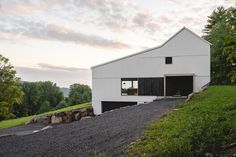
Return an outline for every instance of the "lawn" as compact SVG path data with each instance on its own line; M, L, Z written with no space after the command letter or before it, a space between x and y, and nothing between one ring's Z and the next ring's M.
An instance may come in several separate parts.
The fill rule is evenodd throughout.
M236 139L236 86L210 86L206 91L196 94L191 101L177 105L175 110L170 111L164 118L156 120L149 125L143 136L127 148L127 151L130 156L144 156L173 157L171 156L180 157L184 157L203 156L207 152L215 153L219 150L221 146Z
M29 121L30 119L44 115L55 113L57 112L68 111L79 108L86 108L91 106L91 103L83 103L85 104L80 104L72 106L71 106L64 108L48 112L42 113L43 114L34 115L26 117L19 118L15 119L12 119L8 120L0 121L0 129L13 127L16 126L22 125Z

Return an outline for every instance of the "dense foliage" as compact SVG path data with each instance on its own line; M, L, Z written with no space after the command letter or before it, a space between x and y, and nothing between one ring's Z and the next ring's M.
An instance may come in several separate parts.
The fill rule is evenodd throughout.
M14 114L18 117L32 115L44 112L49 110L57 106L61 100L62 101L64 99L63 94L60 90L60 89L56 84L49 81L45 81L47 82L22 82L21 85L22 89L25 94L21 105L14 106Z
M205 39L212 43L211 50L211 83L214 84L236 84L236 7L231 7L227 9L223 8L224 7L220 7L213 11L213 12L208 18L207 25L206 25L204 30L203 30Z
M19 82L19 78L15 77L16 73L11 64L10 64L8 59L4 57L0 54L0 120L6 119L14 117L14 116L12 113L12 108L13 104L19 104L23 95L23 93L20 87Z
M191 101L187 103L178 104L177 110L172 111L160 120L157 120L150 125L143 137L132 145L129 149L130 156L140 156L177 157L189 157L204 156L204 153L208 152L215 153L224 144L236 138L236 86L212 86L206 91L195 95Z
M79 104L91 101L91 96L92 96L90 87L88 85L76 84L78 83L74 84L70 86L69 99L69 103L72 104Z
M85 85L78 84L74 84L70 86L70 91L69 96L68 98L64 98L63 93L59 87L56 84L49 81L44 81L46 82L22 82L21 85L22 89L25 94L22 101L21 105L15 105L14 108L14 114L18 117L33 115L45 112L52 110L63 108L69 106L83 103L91 101L91 90L89 86Z

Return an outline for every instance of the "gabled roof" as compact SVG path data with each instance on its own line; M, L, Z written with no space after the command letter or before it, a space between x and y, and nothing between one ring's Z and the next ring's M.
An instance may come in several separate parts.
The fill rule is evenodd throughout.
M123 57L107 62L97 65L91 67L91 69L92 69L108 64L121 60L127 58L138 55L144 53L151 51L155 49L161 48L162 47L166 44L172 39L176 36L181 32L184 30L186 30L201 40L206 43L210 45L212 45L211 43L201 37L195 33L193 32L189 29L185 27L184 27L181 29L167 40L162 44L156 47L155 47L141 51L127 56Z

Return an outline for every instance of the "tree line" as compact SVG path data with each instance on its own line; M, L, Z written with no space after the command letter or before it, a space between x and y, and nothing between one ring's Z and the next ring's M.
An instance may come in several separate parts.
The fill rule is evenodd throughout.
M16 72L13 67L10 63L9 60L0 54L0 120L10 119L13 118L26 116L33 115L65 107L69 106L83 103L91 101L91 90L89 86L76 83L70 86L70 91L68 97L64 97L63 93L60 89L55 83L49 81L41 82L43 81L37 82L25 82L20 81L20 78L16 77Z
M207 23L203 31L204 34L203 37L204 38L211 43L212 43L211 48L211 84L235 85L236 85L236 7L234 6L233 6L226 9L223 7L219 7L215 10L212 13L208 18Z

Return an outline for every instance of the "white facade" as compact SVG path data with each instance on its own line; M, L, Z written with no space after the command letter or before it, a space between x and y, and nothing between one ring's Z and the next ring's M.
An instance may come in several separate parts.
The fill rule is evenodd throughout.
M193 75L193 91L196 92L200 91L203 86L210 82L210 43L198 36L188 29L184 27L178 32L163 44L160 46L125 57L106 63L92 67L92 105L94 109L95 114L99 114L102 113L102 101L135 101L139 103L150 102L157 98L157 96L121 96L121 78L135 78L154 77L177 76ZM165 57L172 57L173 64L165 64ZM164 83L164 97L165 95L165 81Z

